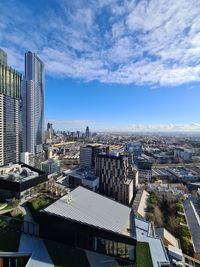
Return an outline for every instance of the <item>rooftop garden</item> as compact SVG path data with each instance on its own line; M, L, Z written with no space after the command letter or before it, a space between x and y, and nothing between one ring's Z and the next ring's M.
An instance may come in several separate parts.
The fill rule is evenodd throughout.
M27 205L35 221L37 221L38 217L38 211L43 208L47 206L53 202L54 200L48 196L44 195L41 195L36 198L32 199L31 200L27 202Z
M157 193L151 192L150 193L150 194L147 205L147 211L146 216L147 220L151 220L155 223L155 227L163 227L167 229L173 235L180 240L181 246L182 249L184 253L188 255L193 256L193 249L191 241L191 236L187 223L184 212L184 209L182 204L181 201L167 198L164 194L162 197L158 197Z
M144 242L137 242L136 253L136 262L135 267L153 267L153 265L150 251L149 244Z
M0 203L0 210L1 214L3 214L5 210L6 213L7 211L12 209L16 207L19 203L19 200L18 200L14 198L8 203Z

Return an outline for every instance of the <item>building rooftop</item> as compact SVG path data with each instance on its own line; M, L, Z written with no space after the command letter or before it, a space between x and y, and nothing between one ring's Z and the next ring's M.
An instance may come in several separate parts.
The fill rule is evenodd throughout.
M66 173L67 175L75 177L81 179L81 180L84 179L91 181L96 181L94 180L100 179L96 176L95 176L94 172L90 170L82 168L78 168L80 167L73 169Z
M163 266L169 266L169 259L166 251L164 247L163 243L161 239L154 236L154 230L152 224L149 222L142 220L136 218L135 221L136 231L137 241L143 242L147 242L149 245L152 261L154 267ZM160 264L162 263L163 265Z
M196 252L200 252L200 218L191 200L187 199L184 203L184 207L187 221L189 226L192 237L194 247L194 251Z
M0 180L6 180L21 183L27 181L36 177L39 176L39 172L38 172L34 170L33 172L32 168L30 168L26 166L23 164L12 164L4 167L0 167Z
M156 234L163 239L166 239L173 247L180 248L180 244L178 239L173 236L168 230L162 227L163 228L156 228Z
M130 229L130 217L131 209L128 207L110 199L80 186L58 200L49 206L42 210L42 212L46 212L55 215L61 216L65 218L77 221L114 232L125 235L130 236L129 227ZM69 202L69 195L71 199Z
M176 167L172 168L167 168L167 172L168 171L173 174L180 178L189 177L187 178L198 176L198 173L190 169L183 167Z
M134 200L133 204L134 212L140 216L144 218L145 218L146 214L147 202L148 196L149 198L149 193L147 191L143 190L138 190L138 191Z

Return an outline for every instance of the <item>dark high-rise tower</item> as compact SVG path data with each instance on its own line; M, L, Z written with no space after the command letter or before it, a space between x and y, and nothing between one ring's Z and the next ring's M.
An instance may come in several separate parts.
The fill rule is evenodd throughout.
M85 131L86 138L89 138L90 137L90 133L88 125L86 128L86 133Z
M47 130L48 138L51 138L49 139L53 138L53 131L54 133L53 128L53 124L48 122L47 125Z
M8 164L12 162L19 162L19 107L21 84L21 76L18 72L11 68L7 64L7 55L4 51L0 49L0 166Z

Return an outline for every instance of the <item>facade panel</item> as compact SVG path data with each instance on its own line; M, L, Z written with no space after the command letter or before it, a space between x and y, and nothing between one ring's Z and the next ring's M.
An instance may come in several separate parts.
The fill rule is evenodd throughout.
M0 57L0 166L7 165L7 164L17 162L19 159L19 149L20 151L19 144L19 106L21 87L21 75L7 65L6 53L1 50Z
M23 83L23 91L22 95L23 103L22 111L23 115L22 114L23 134L23 152L29 152L33 154L39 153L43 151L44 137L44 65L43 63L36 54L28 51L25 55L25 79Z

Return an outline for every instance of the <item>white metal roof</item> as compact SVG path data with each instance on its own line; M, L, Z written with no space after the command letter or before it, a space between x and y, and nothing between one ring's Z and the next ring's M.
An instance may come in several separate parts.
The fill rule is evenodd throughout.
M147 242L149 245L150 250L152 259L153 266L156 267L160 266L162 265L159 265L161 262L167 264L162 266L168 266L169 266L169 260L165 249L163 243L161 239L154 236L151 236L149 230L150 232L151 225L149 222L135 218L135 222L136 230L137 241L143 242Z
M67 199L68 195L66 195L44 209L43 211L57 215L91 225L102 228L125 235L129 235L129 233L126 229L130 227L129 218L131 209L128 207L110 199L80 186L70 192L72 199L67 204Z

